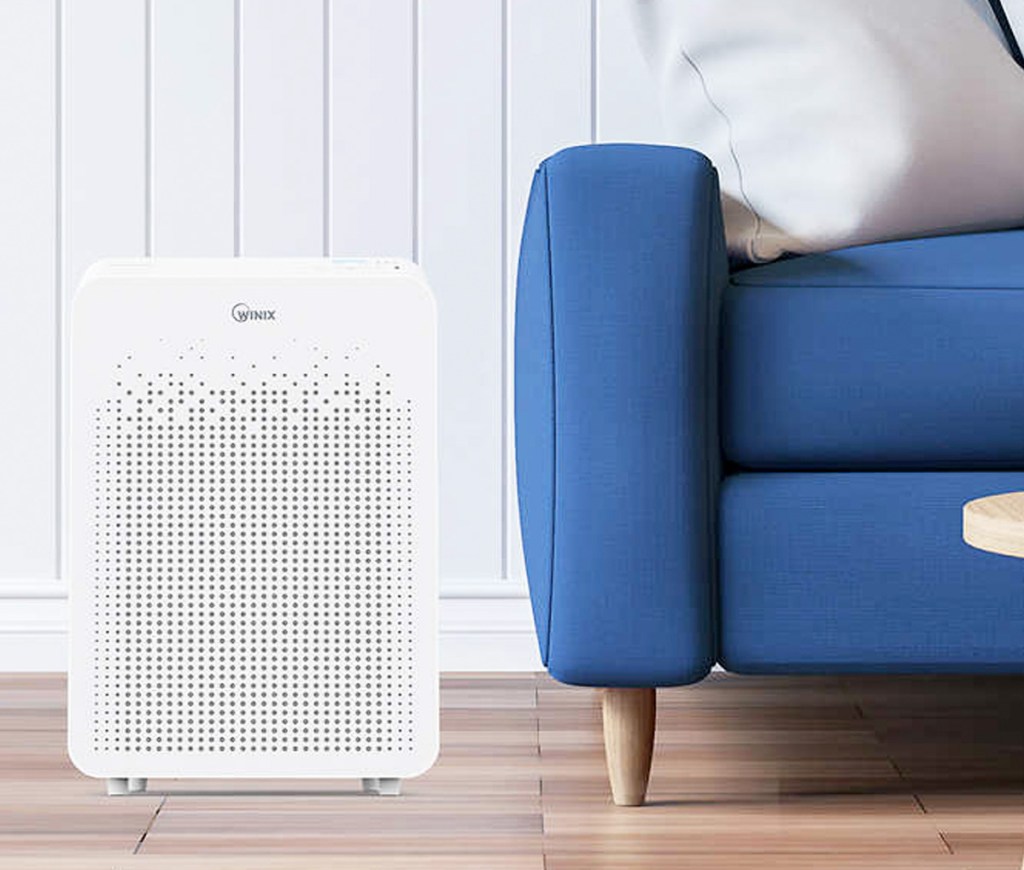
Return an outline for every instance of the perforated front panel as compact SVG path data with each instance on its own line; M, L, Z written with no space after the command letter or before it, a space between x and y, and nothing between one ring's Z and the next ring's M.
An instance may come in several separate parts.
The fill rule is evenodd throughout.
M429 425L429 410L405 378L365 346L320 347L293 338L275 353L247 352L244 343L226 348L204 339L179 348L171 338L160 338L157 349L125 351L97 385L88 407L88 470L77 460L78 479L90 489L91 517L79 526L79 552L91 562L76 578L89 603L75 608L79 650L87 651L88 724L88 755L121 766L103 773L120 776L127 759L145 759L144 769L156 776L157 758L182 760L181 773L287 774L293 757L295 773L388 775L380 760L396 767L422 752L423 728L437 712L425 708L417 657L428 622L417 618L418 586L431 580L423 568L424 541L432 526L417 521L426 501L417 490L425 454L417 451L417 432ZM262 758L248 770L240 760Z
M179 371L139 371L129 358L120 365L111 395L95 410L95 437L97 618L94 746L98 751L329 750L350 752L410 749L411 741L412 492L413 401L393 394L388 371L368 380L347 371L334 379L315 362L302 372L242 363L224 379L204 375L203 357L190 351Z

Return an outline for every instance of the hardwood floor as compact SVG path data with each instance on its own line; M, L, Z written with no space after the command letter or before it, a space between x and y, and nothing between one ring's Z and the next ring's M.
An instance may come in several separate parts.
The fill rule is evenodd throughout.
M716 675L698 686L658 693L658 737L647 807L631 809L610 806L601 745L600 697L590 690L562 687L542 675L447 676L442 683L442 755L434 770L408 783L401 799L368 798L356 793L357 783L178 781L150 780L151 795L107 799L101 783L84 778L71 767L64 750L64 680L56 675L0 675L0 869L111 870L118 868L317 870L321 868L496 870L586 870L641 868L900 870L1019 870L1024 849L1024 678L750 678Z

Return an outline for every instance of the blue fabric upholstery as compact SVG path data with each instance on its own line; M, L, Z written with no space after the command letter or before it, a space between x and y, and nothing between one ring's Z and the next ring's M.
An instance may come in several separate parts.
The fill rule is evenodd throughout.
M977 551L961 541L961 509L965 501L988 494L1024 489L1024 472L903 473L758 473L730 476L723 484L720 509L720 554L721 662L732 671L752 673L865 672L1024 672L1024 561Z
M570 148L543 163L534 181L521 248L516 317L516 449L521 521L532 602L543 657L552 675L565 682L609 686L660 686L697 681L717 656L730 669L751 672L1024 671L1024 562L973 550L961 542L961 505L970 498L1024 487L1024 232L984 233L870 246L773 264L727 277L715 172L703 157L687 150L644 146ZM724 414L722 443L732 464L719 492L717 402ZM716 315L724 294L724 322Z
M728 460L749 469L1024 468L1024 230L936 238L874 245L776 263L734 275L724 303L722 342L723 377L722 418L724 452Z
M650 686L685 683L702 678L713 661L711 508L716 475L715 392L716 307L727 272L715 173L704 157L684 149L625 145L571 148L544 162L534 179L521 250L517 295L515 409L518 486L524 547L541 652L551 674L567 683L614 686Z

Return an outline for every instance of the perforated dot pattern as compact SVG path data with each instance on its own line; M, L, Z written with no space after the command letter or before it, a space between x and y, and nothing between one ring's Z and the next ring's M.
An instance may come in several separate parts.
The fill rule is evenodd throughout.
M231 358L215 368L231 373L211 378L203 355L182 353L179 371L145 371L127 355L112 377L111 392L94 410L95 578L93 741L97 752L395 753L412 750L412 585L414 578L414 403L396 394L390 373L377 366L329 366L330 355L312 351L301 372L274 360L267 365Z

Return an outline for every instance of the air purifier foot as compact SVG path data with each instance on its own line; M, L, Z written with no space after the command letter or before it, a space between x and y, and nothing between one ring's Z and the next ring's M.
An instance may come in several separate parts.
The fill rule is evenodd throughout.
M401 789L401 778L363 778L362 783L363 793L382 796L396 796L400 795Z
M107 792L108 796L120 796L132 794L141 794L146 792L148 783L147 778L107 778Z

